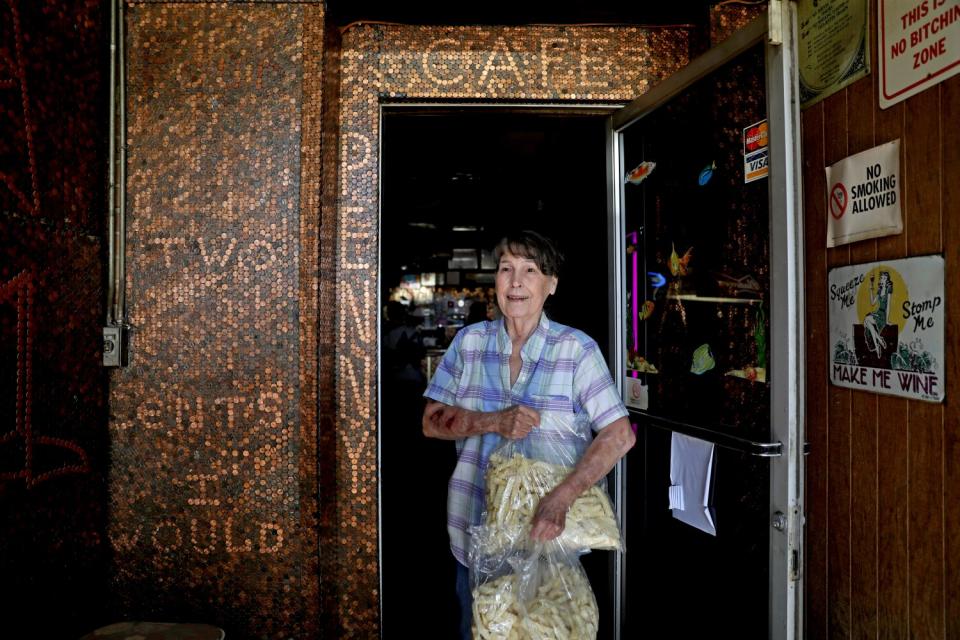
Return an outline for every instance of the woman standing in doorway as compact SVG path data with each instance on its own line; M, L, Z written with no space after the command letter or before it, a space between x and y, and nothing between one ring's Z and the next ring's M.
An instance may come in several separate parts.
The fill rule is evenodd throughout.
M534 231L525 231L504 237L496 247L496 298L503 317L465 327L455 336L424 395L429 399L422 418L423 433L429 437L456 441L458 461L448 487L448 530L452 552L458 562L457 591L461 604L461 637L471 638L471 595L467 569L470 527L480 524L484 492L484 476L489 456L503 439L521 439L539 426L540 413L530 406L545 396L568 403L571 412L586 416L597 435L570 475L540 501L532 522L530 536L536 540L552 540L564 530L566 512L576 498L609 472L636 441L625 408L596 342L581 331L551 321L543 311L545 301L556 292L562 256L550 241Z

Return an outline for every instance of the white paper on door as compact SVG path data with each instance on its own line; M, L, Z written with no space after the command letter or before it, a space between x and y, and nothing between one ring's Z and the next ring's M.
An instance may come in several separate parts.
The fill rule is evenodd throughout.
M673 517L689 525L715 536L716 529L709 505L715 447L712 443L674 432L672 436L670 470L670 507L673 513Z

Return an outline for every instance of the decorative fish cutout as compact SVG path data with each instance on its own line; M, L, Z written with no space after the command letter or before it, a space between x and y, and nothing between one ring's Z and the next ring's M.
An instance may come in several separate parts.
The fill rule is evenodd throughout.
M640 321L646 320L648 318L652 315L655 309L655 302L648 300L643 303L643 305L638 313L638 317Z
M681 259L676 252L675 247L672 242L672 251L669 260L669 267L670 271L673 276L686 276L689 272L689 263L692 257L693 246L689 248Z
M715 162L711 162L711 164L705 167L700 173L698 179L698 184L701 186L705 186L710 180L716 168Z
M750 295L759 297L761 291L761 287L759 283L753 276L749 274L739 277L721 272L713 272L712 274L718 286L726 292L732 295Z
M635 370L641 373L646 373L655 374L659 373L657 368L651 363L647 361L644 357L639 357L636 362Z
M694 352L690 371L696 375L700 375L714 368L716 364L710 348L709 344L705 343L699 347Z
M741 378L751 381L760 382L766 382L766 368L760 367L747 366L742 369L733 369L725 373L726 376L729 376Z
M765 369L767 362L767 345L766 318L764 309L762 303L757 310L754 329L754 338L756 349L758 368Z
M637 371L643 373L650 373L654 374L658 373L657 368L651 363L647 361L644 357L639 355L632 351L628 351L627 364L627 368L630 370Z
M625 181L634 184L639 184L650 175L656 166L656 162L644 161L625 176Z
M658 289L662 287L666 284L666 279L663 275L658 272L648 272L649 281L651 286L654 290L654 297Z

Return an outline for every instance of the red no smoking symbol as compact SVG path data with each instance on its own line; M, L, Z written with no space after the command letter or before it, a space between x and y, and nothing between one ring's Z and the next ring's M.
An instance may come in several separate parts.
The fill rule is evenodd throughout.
M831 190L829 198L829 207L830 213L833 218L838 220L843 216L848 204L848 197L846 187L841 183L836 183Z

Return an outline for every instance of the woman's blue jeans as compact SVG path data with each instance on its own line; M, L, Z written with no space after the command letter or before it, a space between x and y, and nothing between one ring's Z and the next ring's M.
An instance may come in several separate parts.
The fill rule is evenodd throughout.
M461 640L472 640L472 592L469 577L469 573L468 568L457 562L456 589L461 611L460 624L460 636Z

